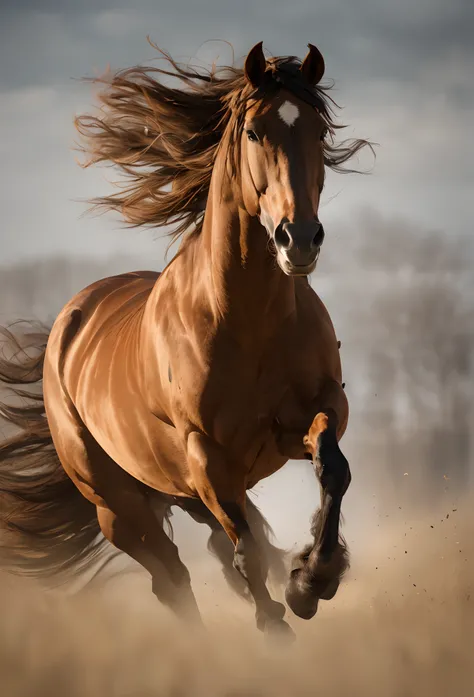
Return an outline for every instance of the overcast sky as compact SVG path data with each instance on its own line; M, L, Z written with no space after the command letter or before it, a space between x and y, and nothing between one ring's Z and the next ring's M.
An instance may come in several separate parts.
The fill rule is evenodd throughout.
M103 70L109 63L115 69L149 61L155 54L144 38L149 33L154 41L180 59L231 61L231 51L225 44L205 41L224 38L232 43L238 60L260 39L272 55L305 54L308 41L318 45L326 57L327 77L336 80L335 98L345 107L340 118L349 125L347 134L370 138L380 143L374 172L370 177L330 175L321 213L329 235L332 221L349 221L359 208L369 206L425 226L446 230L447 235L471 228L474 140L474 4L473 0L400 0L393 2L374 0L299 0L293 3L280 0L235 0L231 3L220 0L133 0L1 0L0 35L0 111L1 195L0 261L7 263L26 257L56 253L104 255L122 251L154 255L160 265L162 246L152 242L152 233L121 230L114 219L81 217L86 206L73 200L107 191L104 169L84 172L75 164L73 114L87 110L92 102L90 87L73 80Z

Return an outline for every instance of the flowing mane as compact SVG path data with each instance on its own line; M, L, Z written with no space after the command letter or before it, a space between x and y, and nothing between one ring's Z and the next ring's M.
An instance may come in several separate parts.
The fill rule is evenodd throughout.
M328 94L330 87L302 85L299 76L300 59L293 56L271 58L267 60L269 77L263 89L256 90L247 82L242 67L213 67L209 72L179 65L169 54L152 44L167 64L166 68L137 66L98 78L85 78L91 82L104 84L105 88L99 93L100 110L97 115L82 115L75 118L75 125L82 138L81 150L86 156L83 167L106 162L117 166L125 176L126 184L120 184L121 191L89 200L94 208L119 211L129 227L148 226L171 226L170 236L174 239L184 233L199 234L201 230L214 162L218 149L225 137L234 169L238 173L240 134L249 100L260 99L284 86L313 104L325 121L328 130L324 145L324 165L338 172L350 171L341 166L365 146L372 147L368 141L361 139L346 140L340 143L335 140L336 130L345 127L334 122L334 108L339 107ZM181 83L180 88L164 84L162 78L173 78Z

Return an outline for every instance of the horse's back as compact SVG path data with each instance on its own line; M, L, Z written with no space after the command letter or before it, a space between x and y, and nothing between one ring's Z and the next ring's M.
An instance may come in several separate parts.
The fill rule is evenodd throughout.
M59 314L56 323L62 321L72 308L80 308L83 315L95 312L98 303L104 309L110 305L116 312L125 305L130 311L132 307L145 303L147 298L160 274L152 271L134 271L103 278L87 286L76 294L63 308ZM105 318L107 313L101 310L100 317Z

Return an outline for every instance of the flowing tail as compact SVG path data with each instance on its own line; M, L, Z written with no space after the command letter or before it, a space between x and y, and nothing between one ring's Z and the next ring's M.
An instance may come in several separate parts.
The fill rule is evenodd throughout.
M18 335L0 326L0 335L6 342L0 355L0 389L10 385L9 391L15 398L15 404L0 403L0 433L3 429L2 418L8 429L14 428L16 432L0 442L0 568L15 574L36 577L66 577L86 569L100 557L108 543L101 535L94 506L83 497L64 471L55 450L45 412L42 388L43 365L49 331L42 327L37 330L29 324L27 330ZM5 357L5 345L11 348L11 357Z

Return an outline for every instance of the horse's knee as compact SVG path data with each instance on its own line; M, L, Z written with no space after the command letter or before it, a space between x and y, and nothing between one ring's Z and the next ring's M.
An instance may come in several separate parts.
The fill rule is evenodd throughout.
M335 496L342 496L346 492L351 480L349 464L339 447L337 432L338 424L336 414L331 410L317 414L304 440L306 451L312 460L318 477L324 490Z
M234 557L233 564L235 569L248 581L252 578L252 567L255 567L255 551L252 536L248 533L242 535L238 540L234 550Z
M235 547L233 562L234 568L248 581L248 571L246 567L245 549L244 544L242 539L239 539Z

